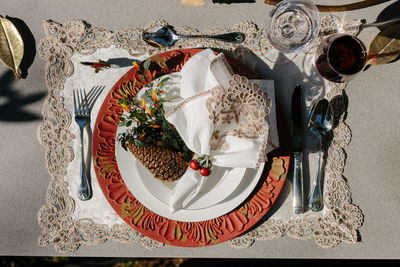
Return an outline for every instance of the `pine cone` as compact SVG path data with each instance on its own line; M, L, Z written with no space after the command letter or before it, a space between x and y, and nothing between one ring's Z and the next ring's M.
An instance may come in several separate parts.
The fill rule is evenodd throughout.
M139 147L134 144L127 144L127 147L136 158L153 174L155 178L168 182L175 181L181 177L185 172L188 166L178 152L172 150L164 147L153 145L148 145L145 147Z

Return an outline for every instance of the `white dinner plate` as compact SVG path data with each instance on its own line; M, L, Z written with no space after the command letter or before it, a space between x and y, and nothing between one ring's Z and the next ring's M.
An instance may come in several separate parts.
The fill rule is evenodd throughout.
M260 179L264 164L262 164L258 170L254 169L238 168L225 168L214 166L212 173L207 179L206 187L201 194L189 204L186 208L171 214L169 210L169 196L176 183L171 183L163 182L154 178L152 174L128 151L125 151L120 144L116 143L115 153L120 173L126 185L135 198L152 211L160 215L173 220L192 222L212 219L228 213L239 205L248 197ZM172 98L179 95L180 76L178 72L170 75L171 79L165 84L165 91L168 92L168 98ZM126 128L122 126L117 129L117 134L124 132ZM143 95L144 90L140 90L136 98L140 99ZM158 78L162 80L165 76Z
M245 173L246 169L244 168L226 168L214 166L211 173L207 178L205 185L203 189L196 198L191 201L184 209L203 209L219 203L229 196L236 188L240 183ZM135 160L135 167L142 182L150 193L164 203L169 205L169 198L173 189L178 181L174 182L163 182L154 178L154 176L139 160Z

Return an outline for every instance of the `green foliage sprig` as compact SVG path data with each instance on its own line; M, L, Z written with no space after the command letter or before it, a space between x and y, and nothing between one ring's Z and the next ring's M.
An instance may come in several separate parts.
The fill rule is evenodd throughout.
M139 147L144 147L149 144L166 147L174 150L180 153L183 159L187 162L191 160L193 152L189 150L173 125L168 122L165 118L165 112L163 106L165 99L163 96L164 92L163 88L165 84L171 77L166 77L157 83L153 82L148 83L143 89L145 90L144 97L141 102L133 97L132 93L127 91L123 97L116 102L122 107L125 112L120 116L118 125L128 127L125 132L118 135L117 139L125 150L127 150L126 144L133 143ZM144 69L143 73L148 73L147 69L149 64L145 62L142 67Z

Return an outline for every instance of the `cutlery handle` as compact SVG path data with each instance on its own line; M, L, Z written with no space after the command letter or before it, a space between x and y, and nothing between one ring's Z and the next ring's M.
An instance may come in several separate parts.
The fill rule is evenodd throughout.
M361 28L376 27L383 27L390 26L390 25L395 23L400 22L400 18L396 18L386 21L376 22L372 23L368 23L362 24L360 26L360 30Z
M80 183L78 186L78 198L83 201L91 199L92 195L92 192L91 187L89 181L89 176L87 175L84 158L83 140L83 136L84 128L80 128L80 144L81 156L80 177Z
M216 35L201 35L185 36L179 35L180 39L191 38L195 38L199 39L202 38L213 39L221 41L223 41L236 44L244 41L244 37L241 33L237 32L233 32L231 33L222 34Z
M303 193L304 195L303 184L303 167L302 169L303 154L300 152L294 152L294 164L293 185L293 195L294 211L296 214L300 214L304 212L304 200Z
M316 174L314 182L311 196L309 204L309 208L313 211L316 212L322 210L323 205L323 201L321 183L321 150L319 150L318 155L318 160Z

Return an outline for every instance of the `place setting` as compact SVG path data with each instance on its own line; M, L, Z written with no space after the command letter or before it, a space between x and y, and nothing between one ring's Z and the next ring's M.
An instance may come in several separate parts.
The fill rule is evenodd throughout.
M361 210L351 202L350 191L342 175L345 164L345 149L351 138L350 128L345 124L345 114L343 90L348 82L376 59L356 36L361 23L357 20L342 21L333 15L323 17L312 1L283 1L270 12L269 22L261 29L249 22L242 22L229 29L211 29L202 33L194 29L170 25L160 20L151 22L144 28L112 32L75 20L60 24L50 21L45 22L46 37L39 43L39 54L48 63L47 76L53 95L47 103L49 118L64 118L53 122L49 119L39 128L39 138L44 146L56 148L49 151L49 168L54 174L47 196L47 204L39 211L38 220L42 230L40 245L52 245L61 253L71 253L84 244L94 244L111 239L127 242L136 242L153 249L168 245L180 247L205 247L227 242L234 248L248 248L256 241L276 239L285 236L301 239L313 239L321 247L333 247L341 242L356 243L363 218ZM58 136L52 140L49 135L57 132Z
M265 154L278 147L279 141L276 118L275 113L275 105L268 95L274 98L272 82L263 80L250 80L234 72L223 53L217 53L209 49L182 49L164 52L146 60L132 69L119 80L105 99L99 113L93 135L93 149L94 165L100 186L114 210L131 226L144 234L162 242L180 246L202 246L227 240L249 228L261 218L276 199L284 183L290 158L287 150L267 164ZM237 224L236 228L219 235L214 233L229 224ZM161 235L160 228L170 224L175 226ZM181 228L182 236L171 237L176 228ZM194 231L203 231L202 235L209 238L199 240ZM244 221L228 218L239 216L249 217ZM110 117L120 121L116 124L109 123ZM256 195L251 196L257 186L261 187ZM215 229L207 229L206 224L212 224ZM254 211L250 209L257 206L264 208ZM241 208L247 198L253 199ZM247 66L236 66L236 72L243 68ZM185 229L189 225L195 230ZM244 163L243 157L250 159ZM272 180L267 183L266 177ZM141 220L146 220L145 226ZM141 213L134 212L141 209Z

